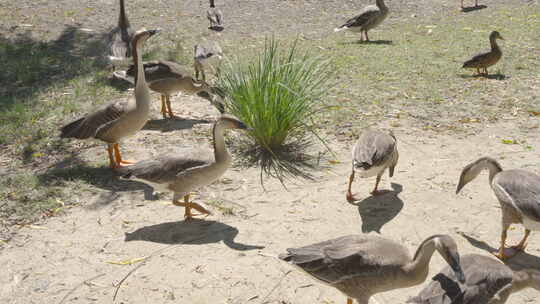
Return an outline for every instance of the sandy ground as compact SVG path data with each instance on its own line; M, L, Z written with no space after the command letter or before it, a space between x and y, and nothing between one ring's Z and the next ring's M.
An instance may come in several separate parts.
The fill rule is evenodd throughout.
M298 181L286 191L277 182L267 181L265 191L260 187L257 169L232 169L217 183L201 191L195 201L204 202L221 201L223 207L233 208L234 215L223 215L215 204L208 207L215 213L204 220L183 221L183 210L170 204L170 195L164 195L158 200L151 195L152 188L136 182L128 182L130 191L111 185L102 189L79 208L70 209L66 215L53 218L42 225L24 227L4 246L0 260L5 269L0 274L0 303L106 303L112 301L117 285L131 270L135 270L118 289L116 303L341 303L346 299L336 291L318 283L274 257L288 247L303 245L352 233L376 233L401 242L413 253L417 245L427 236L438 233L448 233L455 237L462 253L484 253L498 246L500 230L500 209L488 185L486 174L465 187L460 196L454 193L461 168L478 157L488 155L499 159L504 168L524 168L540 174L537 152L527 150L521 145L504 145L502 138L527 138L527 145L540 147L540 135L517 127L514 121L487 126L480 134L437 135L408 127L405 122L394 130L399 140L400 160L394 179L383 178L382 188L390 191L382 196L372 197L368 194L375 180L357 180L353 187L360 199L355 206L345 200L346 183L350 168L349 151L353 142L332 141L339 162L316 174L315 182ZM147 129L126 143L126 155L140 159L156 154L162 147L148 145L150 138L174 152L176 143L183 148L200 144L194 139L183 138L186 132L208 133L211 124L202 121L218 114L211 106L197 99L183 97L176 105L183 103L191 109L190 114L199 119L168 121L158 130ZM540 242L537 235L533 233L526 253L517 256L510 261L516 268L540 266ZM419 290L420 286L377 295L377 303L401 303ZM510 297L509 304L530 302L538 295L532 289ZM431 263L431 274L445 265L439 255L435 255ZM103 146L97 146L84 152L105 157ZM521 237L521 227L510 231L512 243ZM135 261L134 265L117 265L110 262ZM539 124L540 118L528 122L531 127ZM390 119L379 125L384 129L391 123ZM158 117L157 102L154 106L154 116ZM231 143L241 133L231 135ZM184 128L194 124L194 130ZM139 260L144 257L149 257L144 263ZM208 146L207 139L200 138Z

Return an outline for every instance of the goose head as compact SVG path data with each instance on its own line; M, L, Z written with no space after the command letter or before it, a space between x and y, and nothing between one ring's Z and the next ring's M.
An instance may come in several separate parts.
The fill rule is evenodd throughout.
M504 40L504 39L500 34L498 31L492 31L490 35L490 40L492 40L499 39Z
M140 44L145 42L147 39L160 32L162 30L158 29L155 29L147 30L144 28L142 28L135 33L132 40L133 45L140 45Z
M463 187L468 183L477 177L483 169L490 169L490 176L493 175L491 171L497 172L502 171L502 168L498 162L492 158L488 157L483 157L475 161L464 167L461 173L458 185L456 191L457 195Z
M225 129L248 129L248 128L245 123L241 121L237 118L231 115L227 114L222 114L224 115L221 115L217 122L217 125Z
M456 275L456 278L461 282L465 282L465 276L461 268L460 262L460 258L457 245L452 237L445 235L437 235L432 239L434 244L435 249L439 253L452 269Z

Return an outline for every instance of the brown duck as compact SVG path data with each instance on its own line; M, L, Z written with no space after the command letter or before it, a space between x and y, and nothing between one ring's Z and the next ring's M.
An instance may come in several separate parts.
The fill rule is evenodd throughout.
M495 39L504 39L498 31L494 31L490 34L489 38L491 46L491 51L483 53L476 55L471 59L467 61L463 64L463 68L476 68L478 75L483 75L487 76L488 74L487 68L495 64L499 61L502 56L502 52ZM483 72L479 71L483 68Z

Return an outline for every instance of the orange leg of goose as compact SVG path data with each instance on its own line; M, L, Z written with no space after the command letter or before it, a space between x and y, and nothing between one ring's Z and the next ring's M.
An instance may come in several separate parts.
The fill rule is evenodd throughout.
M181 206L185 207L185 212L184 216L186 220L190 220L195 216L201 215L205 215L206 216L211 215L211 212L206 209L200 205L196 203L192 202L189 202L189 198L190 196L189 194L184 196L184 202L179 202L178 200L174 199L173 200L173 204L177 206ZM200 214L194 214L190 212L192 208L200 212Z
M381 175L379 175L381 174L377 175L375 186L372 192L370 193L373 195L379 195L383 193L378 190L378 186L379 184L381 179Z
M501 242L500 247L498 251L498 253L494 254L495 256L501 260L504 260L510 257L508 255L507 257L504 253L507 236L507 231L509 227L510 226L504 226L502 231L501 238Z
M120 167L134 164L134 162L133 161L123 160L122 159L119 147L119 144L115 143L113 146L114 148L114 150L116 161L115 167Z
M165 95L161 95L160 97L161 103L161 113L164 119L167 118L167 114L166 97Z
M353 304L353 299L349 298L347 298L347 304Z
M527 244L526 242L531 231L529 229L525 229L525 234L523 238L518 244L518 245L510 247L518 251L524 251L524 248L525 250Z
M348 202L352 202L356 200L355 199L353 195L352 196L351 187L353 180L354 182L355 173L354 168L349 178L348 190L347 191L346 198Z
M108 144L108 149L107 147L109 159L109 164L110 168L117 168L117 167L114 155L114 144Z
M168 95L167 94L166 99L167 111L169 115L169 118L177 118L176 113L173 112L171 106L170 96Z

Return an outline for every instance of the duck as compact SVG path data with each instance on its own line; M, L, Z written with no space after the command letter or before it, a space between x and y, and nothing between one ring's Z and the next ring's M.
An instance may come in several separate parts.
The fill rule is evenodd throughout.
M488 76L487 68L496 64L500 60L502 56L502 52L496 41L498 39L505 40L498 31L492 31L489 36L489 39L491 47L491 51L485 53L481 53L476 55L464 63L462 68L473 68L477 70L477 75L481 75ZM483 73L480 72L480 69L483 69Z
M356 200L351 191L351 187L355 177L355 172L358 172L361 177L366 177L377 176L375 186L371 194L376 196L383 193L377 189L383 173L388 168L390 177L393 177L395 167L399 158L399 154L397 148L397 140L392 132L388 133L377 130L368 129L361 134L352 151L352 171L349 180L348 188L346 198L350 203Z
M134 65L138 76L135 86L134 95L130 98L113 102L64 126L60 130L60 137L82 139L95 138L107 143L108 147L109 163L110 167L116 169L126 165L132 164L132 162L122 159L119 147L119 141L129 136L133 135L143 127L146 123L149 115L150 95L149 90L142 67L142 61L141 50L145 41L160 31L159 29L151 30L142 29L135 33L132 40L132 49Z
M225 144L224 133L226 129L247 129L246 125L234 116L228 114L224 114L214 123L212 132L213 136L214 158L206 157L199 149L195 149L188 151L183 151L182 155L163 155L156 158L141 161L131 166L119 169L118 171L123 178L131 179L137 179L155 185L156 188L173 192L173 196L172 203L177 206L185 207L185 211L184 216L186 220L190 220L197 215L209 215L212 213L198 203L190 201L190 193L200 188L209 185L220 178L232 164L232 158L227 149ZM200 214L192 214L191 209L197 210ZM179 200L183 198L183 203Z
M476 254L468 254L461 257L460 263L465 277L465 282L460 282L453 271L450 267L446 267L433 277L426 287L422 289L418 295L407 300L407 303L424 304L502 304L506 303L510 295L518 292L526 288L533 288L540 292L540 271L531 269L526 269L515 271L508 266L493 258L487 256Z
M500 164L494 159L490 157L482 157L463 168L456 191L456 195L462 190L464 186L473 180L485 169L489 171L489 183L500 204L502 213L502 230L499 250L495 254L499 259L504 260L511 257L516 254L506 255L504 250L507 238L507 231L512 224L522 224L525 228L524 237L517 245L511 247L517 252L525 250L527 240L532 230L536 231L540 230L540 175L521 169L503 170Z
M159 60L144 63L143 66L146 79L147 79L149 88L153 91L161 94L160 98L161 104L161 111L163 118L177 118L171 107L170 96L180 92L191 95L197 95L209 100L218 110L220 113L224 113L224 105L220 95L215 93L217 89L213 87L204 80L197 80L193 78L187 68L173 61ZM136 68L132 65L125 71L120 71L115 73L115 77L125 80L132 83L136 77Z
M195 77L198 81L201 74L202 80L206 80L205 69L209 67L213 69L213 65L218 61L223 58L223 52L221 48L217 42L210 43L200 43L194 46L194 61Z
M110 55L107 57L112 64L113 70L115 70L117 65L121 64L125 64L129 62L132 55L131 48L131 40L134 34L126 14L125 9L124 0L119 0L120 8L118 20L118 24L109 34L109 45Z
M224 29L223 24L223 16L221 10L217 9L215 6L214 0L209 0L210 7L207 11L207 19L209 20L210 24L209 29L216 31L221 31Z
M368 304L369 300L373 295L391 290L419 285L426 280L429 270L429 263L436 250L450 266L460 281L464 279L460 264L460 258L457 245L451 236L445 235L433 235L425 239L418 247L412 259L406 247L399 243L376 235L363 235L349 235L298 248L288 248L287 252L279 255L279 259L288 262L318 280L341 291L347 298L347 304L352 304L354 299L360 304Z
M389 11L388 7L385 5L384 0L376 0L376 5L370 5L366 7L362 10L360 14L348 20L342 25L334 29L335 32L337 32L345 30L349 30L355 32L360 32L361 36L359 41L364 41L369 42L368 31L376 27L384 21L388 15Z

